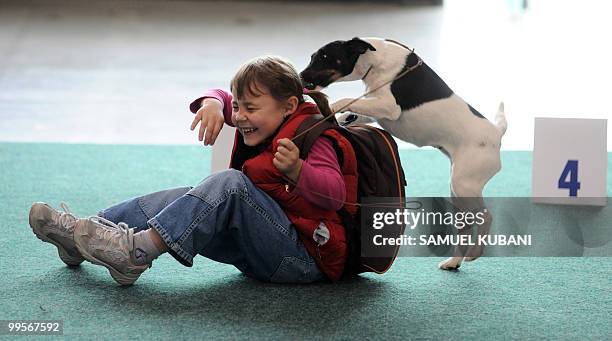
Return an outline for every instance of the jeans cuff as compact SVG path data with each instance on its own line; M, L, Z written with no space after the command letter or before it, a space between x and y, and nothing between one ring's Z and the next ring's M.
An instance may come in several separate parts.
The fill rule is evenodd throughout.
M162 239L169 249L169 253L178 261L185 266L190 267L193 265L193 256L182 248L180 244L174 242L168 233L162 225L154 218L152 218L146 223L158 232Z

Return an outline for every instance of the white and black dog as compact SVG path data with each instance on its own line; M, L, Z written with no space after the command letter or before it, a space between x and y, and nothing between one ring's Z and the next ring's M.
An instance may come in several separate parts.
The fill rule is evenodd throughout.
M383 128L399 139L420 146L432 146L437 148L451 159L450 189L452 198L476 198L477 208L470 204L471 208L486 212L485 223L479 227L479 234L488 234L492 219L484 205L482 194L485 184L501 169L500 152L501 139L507 127L503 106L501 103L493 124L453 92L444 81L409 48L395 41L376 38L355 38L345 41L334 41L322 47L312 55L310 63L300 74L308 89L321 89L335 82L362 80L369 92L383 84L387 84L349 105L353 98L344 98L331 105L334 112L342 108L342 112L349 112L375 119ZM463 260L474 260L482 254L482 247L473 247L467 254L455 247L454 256L438 264L441 269L452 270L458 269ZM364 117L348 113L339 116L338 121L343 124L369 121Z

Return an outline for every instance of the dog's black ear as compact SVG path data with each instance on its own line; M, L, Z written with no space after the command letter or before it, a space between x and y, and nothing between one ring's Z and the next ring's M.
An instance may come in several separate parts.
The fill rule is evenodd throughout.
M357 37L356 37L346 42L350 50L358 54L362 54L366 52L367 50L376 51L376 49L369 43Z

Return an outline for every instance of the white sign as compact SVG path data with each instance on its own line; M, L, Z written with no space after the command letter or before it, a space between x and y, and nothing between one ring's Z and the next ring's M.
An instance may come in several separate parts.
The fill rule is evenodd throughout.
M228 169L230 164L231 155L233 147L236 128L226 125L224 125L213 145L212 151L211 168L211 174L220 171Z
M539 118L535 118L532 184L532 194L534 202L555 204L588 205L605 206L607 202L607 119Z

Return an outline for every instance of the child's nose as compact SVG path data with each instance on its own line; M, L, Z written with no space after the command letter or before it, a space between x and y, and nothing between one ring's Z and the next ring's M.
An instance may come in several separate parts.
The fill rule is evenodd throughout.
M246 116L242 115L239 110L234 112L234 117L236 121L242 121L246 120Z

